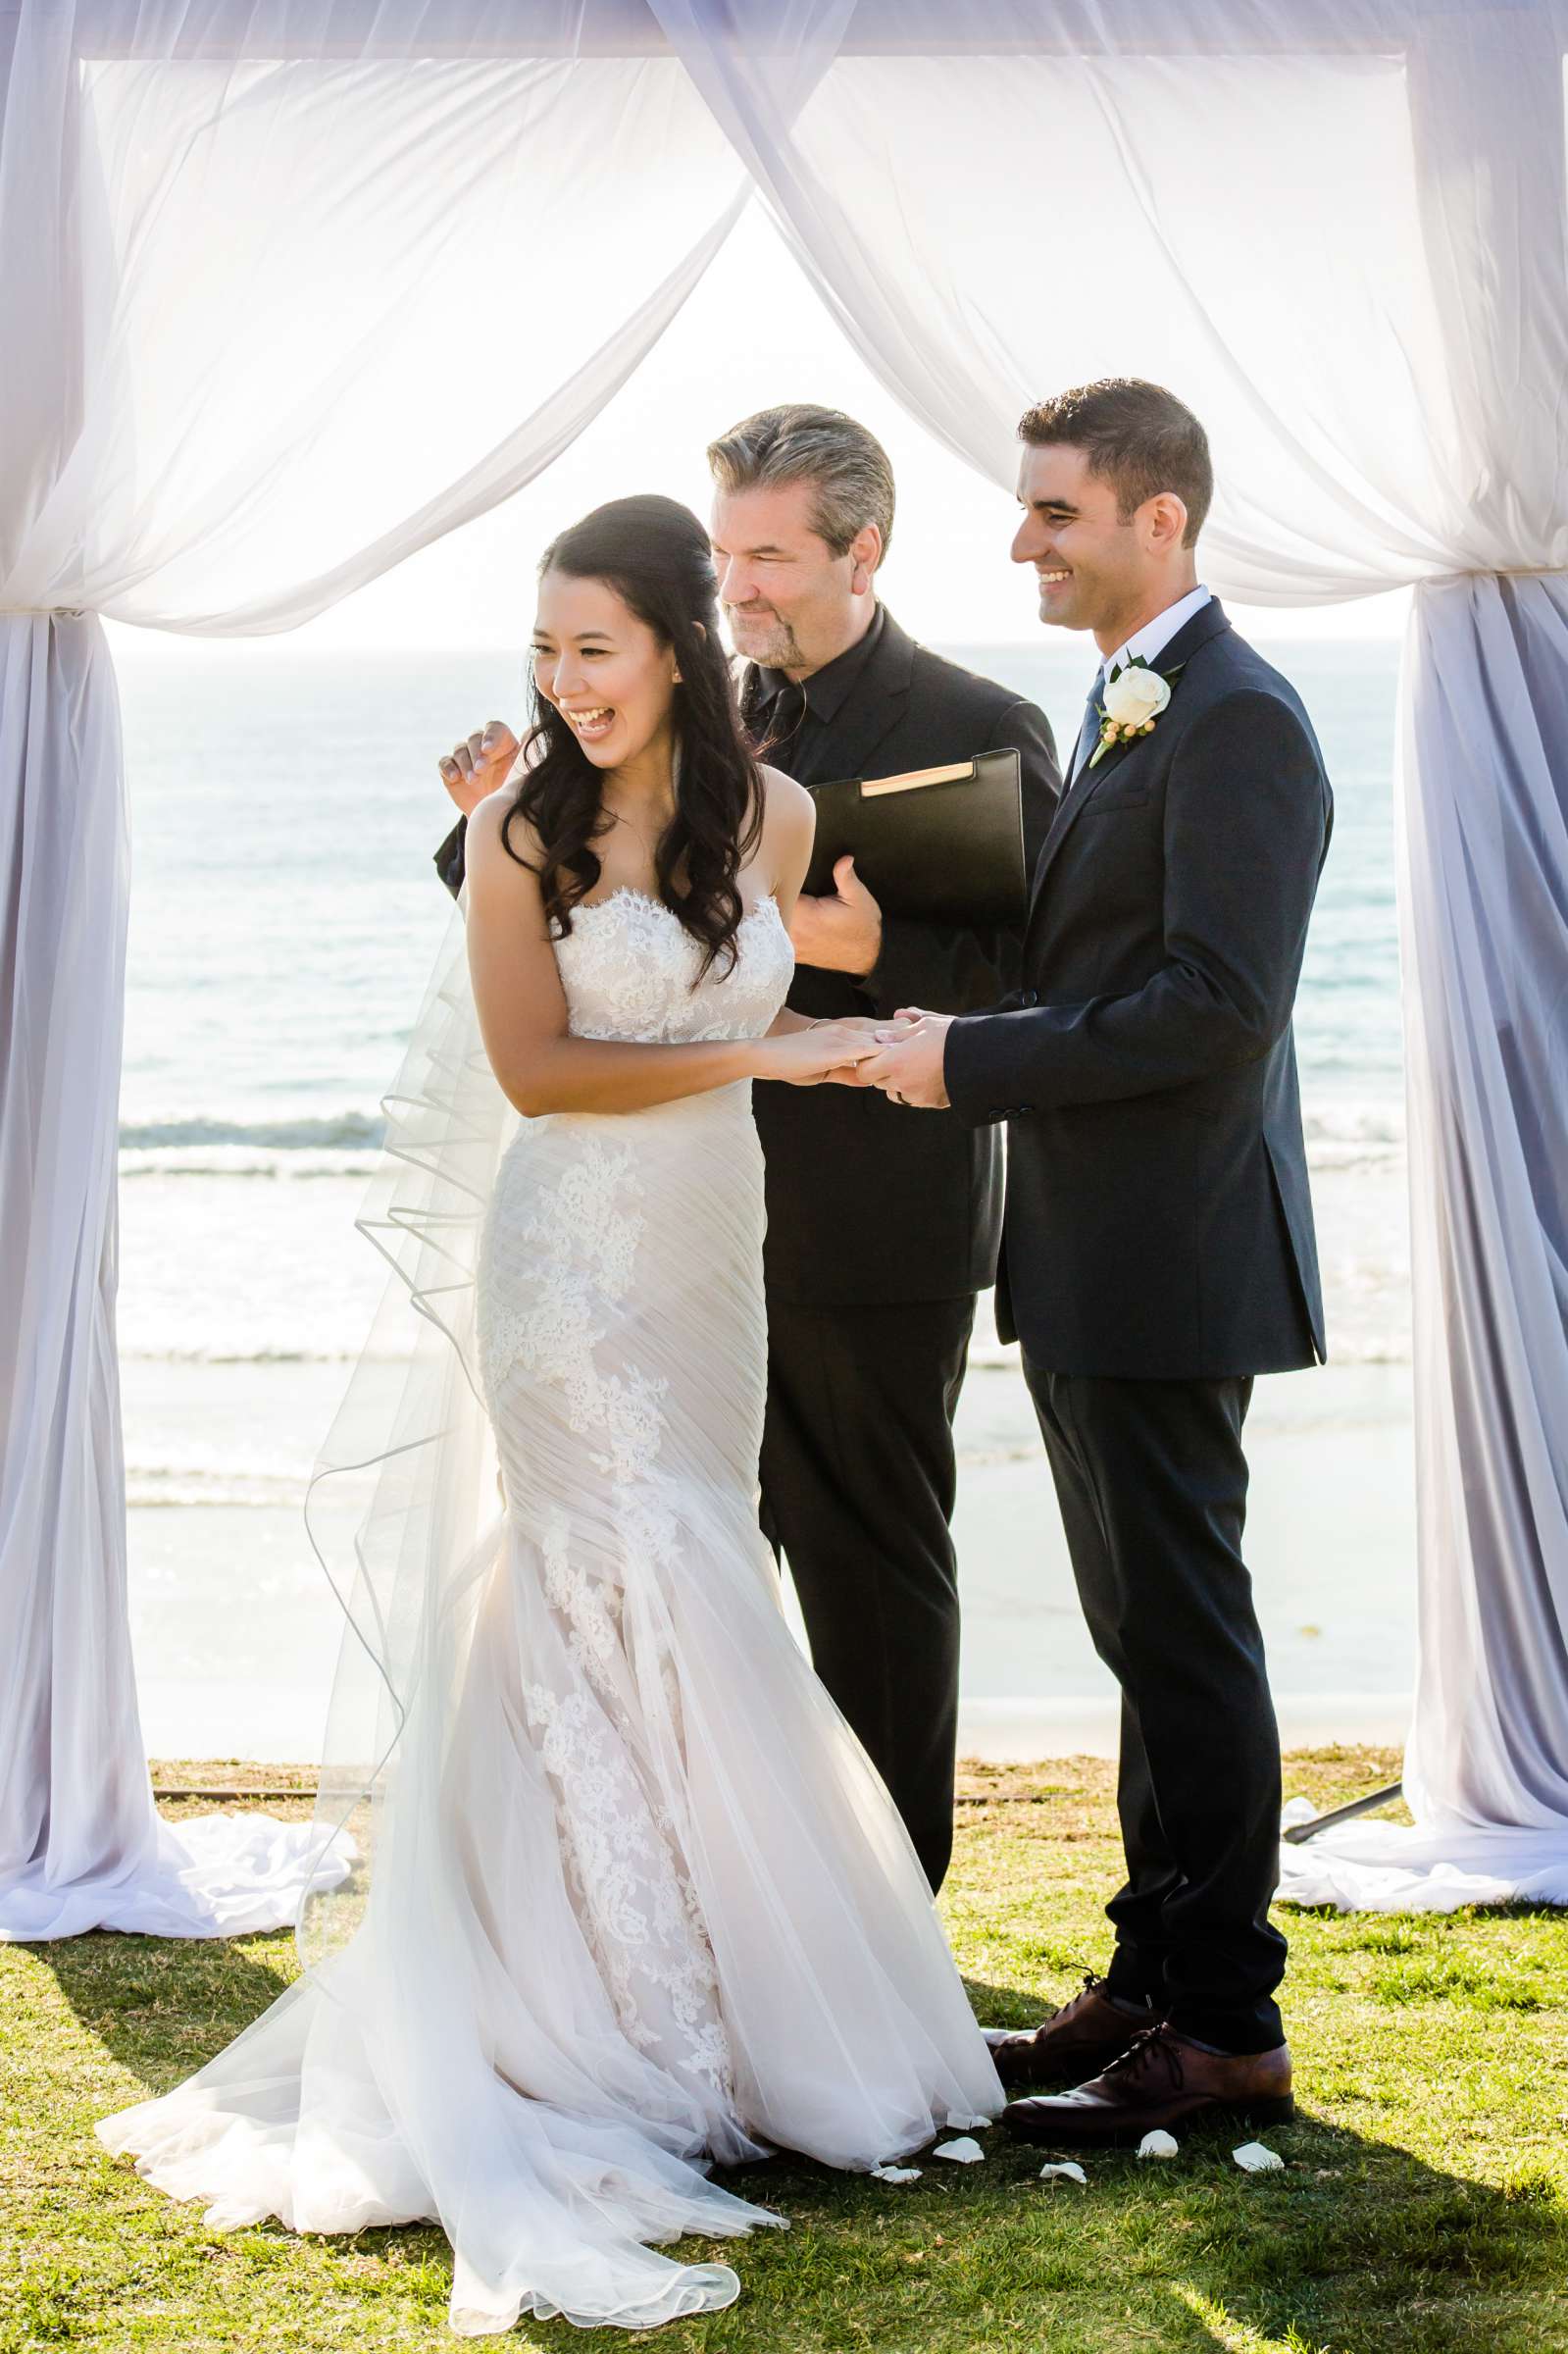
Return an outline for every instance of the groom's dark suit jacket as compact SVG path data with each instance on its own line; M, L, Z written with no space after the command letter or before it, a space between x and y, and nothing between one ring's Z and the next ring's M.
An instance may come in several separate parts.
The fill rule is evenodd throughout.
M1022 988L991 1010L953 1023L944 1055L947 1092L961 1122L977 1128L1008 1122L1009 1172L997 1324L1038 1368L1057 1373L1150 1379L1211 1379L1305 1366L1324 1356L1324 1326L1290 1020L1308 924L1332 824L1332 796L1315 736L1293 688L1239 638L1213 601L1181 630L1152 667L1179 676L1152 733L1111 749L1069 783L1036 874Z

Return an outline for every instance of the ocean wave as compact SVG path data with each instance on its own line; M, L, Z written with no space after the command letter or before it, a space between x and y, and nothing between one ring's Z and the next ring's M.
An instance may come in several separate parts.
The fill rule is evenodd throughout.
M272 1509L301 1506L308 1476L248 1477L242 1473L202 1475L171 1468L163 1470L126 1474L126 1508L159 1510L188 1508Z
M127 1504L136 1508L196 1507L214 1506L263 1508L300 1504L312 1465L282 1451L210 1447L182 1432L166 1454L168 1438L150 1448L132 1442L127 1448L126 1466Z
M370 1173L375 1153L369 1150L259 1149L241 1144L204 1147L121 1148L119 1163L120 1178L218 1176L292 1181L328 1177L349 1177L363 1182Z
M120 1134L120 1173L122 1178L210 1176L287 1180L343 1176L365 1178L385 1133L381 1116L344 1110L332 1116L251 1122L185 1118L123 1124Z
M373 1363L403 1363L407 1358L394 1352L372 1353L346 1342L340 1347L241 1347L174 1343L164 1346L139 1344L133 1338L118 1352L123 1361L228 1366L353 1363L362 1358Z
M1334 1366L1405 1364L1412 1360L1412 1340L1408 1323L1364 1330L1346 1327L1344 1318L1336 1319L1331 1315L1329 1325L1329 1361ZM969 1373L1023 1375L1017 1345L1004 1347L996 1343L977 1345L969 1354ZM992 1456L984 1452L972 1459L1012 1459L1009 1447Z
M121 1125L121 1151L146 1151L175 1148L205 1149L238 1147L270 1151L325 1150L374 1151L382 1141L385 1123L379 1113L344 1111L329 1116L254 1122L183 1118Z
M185 1117L123 1123L119 1139L121 1153L146 1164L172 1166L174 1157L204 1169L216 1165L243 1173L275 1165L278 1155L318 1160L335 1170L349 1160L359 1165L383 1143L385 1122L379 1112L344 1110L331 1115L250 1121ZM1395 1148L1405 1143L1403 1098L1313 1100L1309 1094L1302 1120L1307 1144ZM217 1160L217 1155L238 1155L235 1159Z
M1303 1129L1309 1148L1315 1143L1341 1143L1390 1146L1403 1146L1406 1134L1403 1099L1398 1097L1375 1101L1353 1099L1316 1102L1309 1100L1303 1109Z
M1406 1150L1406 1130L1402 1099L1395 1097L1384 1101L1346 1100L1305 1106L1303 1124L1309 1168L1316 1173L1365 1169L1391 1176L1402 1170Z

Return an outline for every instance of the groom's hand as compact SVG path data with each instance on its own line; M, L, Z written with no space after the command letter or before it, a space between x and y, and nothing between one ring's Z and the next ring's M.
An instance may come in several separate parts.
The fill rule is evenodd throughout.
M839 1017L835 1023L835 1028L871 1039L881 1037L885 1027L883 1018L875 1016ZM864 1065L857 1063L850 1063L829 1072L826 1076L826 1083L866 1089L869 1083L861 1076Z
M950 1104L943 1074L945 1039L953 1017L907 1007L898 1011L896 1026L878 1030L885 1051L857 1066L860 1083L878 1086L892 1100L923 1108L946 1108Z
M855 874L853 858L845 855L834 865L835 894L820 896L800 894L788 928L796 958L800 964L865 977L876 966L882 951L882 917L879 903Z
M493 720L481 731L477 731L438 761L438 771L453 802L464 817L471 816L478 804L504 784L522 747L507 724Z

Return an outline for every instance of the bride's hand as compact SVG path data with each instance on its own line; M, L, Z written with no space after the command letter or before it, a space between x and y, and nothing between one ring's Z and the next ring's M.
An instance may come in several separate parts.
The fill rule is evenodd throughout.
M849 1016L841 1018L833 1024L839 1031L871 1038L881 1046L885 1043L886 1023L881 1016ZM864 1089L871 1085L862 1075L859 1062L840 1065L827 1074L825 1083Z
M522 747L507 724L493 720L481 731L477 731L436 764L451 798L465 818L471 815L478 804L504 784Z
M798 1085L815 1085L831 1078L855 1085L854 1065L881 1052L876 1034L878 1023L868 1020L848 1019L841 1021L827 1021L766 1037L758 1042L755 1077Z

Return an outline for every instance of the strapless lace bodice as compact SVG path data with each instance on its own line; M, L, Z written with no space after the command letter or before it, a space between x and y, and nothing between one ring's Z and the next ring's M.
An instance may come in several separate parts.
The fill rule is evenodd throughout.
M699 980L702 950L669 905L625 886L609 897L575 909L571 934L556 944L556 957L568 1002L571 1033L582 1038L668 1045L733 1040L765 1035L784 1002L793 971L793 952L776 901L770 895L745 913L737 932L733 969L722 954Z

